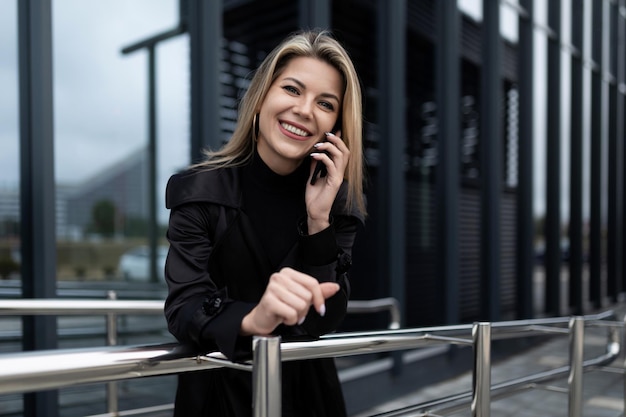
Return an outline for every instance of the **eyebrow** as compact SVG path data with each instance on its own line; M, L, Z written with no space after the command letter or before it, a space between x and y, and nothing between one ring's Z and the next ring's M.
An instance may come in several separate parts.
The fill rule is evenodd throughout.
M284 80L289 80L297 84L300 88L305 89L306 89L306 85L299 80L295 78L291 77L285 77ZM341 102L337 96L331 93L322 93L321 96L323 97L330 98L335 100L339 103Z

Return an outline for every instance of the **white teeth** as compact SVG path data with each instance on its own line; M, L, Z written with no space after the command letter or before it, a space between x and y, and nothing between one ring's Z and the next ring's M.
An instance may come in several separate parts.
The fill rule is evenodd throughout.
M281 123L282 127L286 130L299 136L303 136L304 137L308 136L308 133L305 131L288 124L285 123Z

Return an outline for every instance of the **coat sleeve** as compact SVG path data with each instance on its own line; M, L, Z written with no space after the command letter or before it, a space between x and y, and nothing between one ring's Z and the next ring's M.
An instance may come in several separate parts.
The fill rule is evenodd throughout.
M312 236L302 232L299 244L297 269L316 278L319 282L337 282L340 286L339 292L332 297L326 300L326 315L322 318L315 309L311 308L303 324L294 328L285 329L283 335L287 340L291 337L297 338L301 336L316 337L334 331L341 323L345 317L350 291L348 272L351 265L351 255L359 220L352 216L341 215L333 217L330 227ZM305 334L300 334L303 329Z
M171 209L167 235L170 245L165 268L165 275L169 290L165 305L165 314L170 332L182 343L191 343L202 349L220 351L231 360L237 360L248 355L250 350L250 339L239 335L240 325L243 318L255 305L230 299L225 288L220 288L211 277L207 267L213 247L209 231L214 229L216 219L212 215L208 205L191 203L178 206Z

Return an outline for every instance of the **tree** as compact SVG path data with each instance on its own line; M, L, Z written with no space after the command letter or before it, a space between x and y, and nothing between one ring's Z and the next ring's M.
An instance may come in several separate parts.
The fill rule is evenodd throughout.
M115 224L116 208L113 202L107 199L108 200L100 200L95 203L92 208L92 221L88 231L99 234L104 237L112 237L115 232Z

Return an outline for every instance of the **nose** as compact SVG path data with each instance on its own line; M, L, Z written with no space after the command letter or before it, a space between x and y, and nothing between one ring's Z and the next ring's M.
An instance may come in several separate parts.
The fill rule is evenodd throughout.
M314 106L314 100L305 98L306 97L301 97L298 101L294 107L294 112L302 116L303 117L307 118L311 117Z

